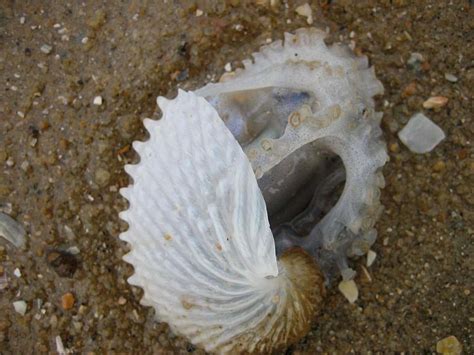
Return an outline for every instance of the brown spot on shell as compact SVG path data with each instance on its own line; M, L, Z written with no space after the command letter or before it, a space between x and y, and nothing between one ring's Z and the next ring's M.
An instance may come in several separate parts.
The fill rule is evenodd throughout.
M164 235L164 239L168 241L171 241L173 239L171 235L167 233Z
M221 244L220 243L216 243L215 246L217 250L217 251L221 252L223 249Z
M261 145L264 150L267 151L271 150L272 148L272 143L267 139L265 139L261 141Z
M329 115L331 119L331 120L335 120L339 118L341 114L342 110L340 105L333 105L335 106L331 106L328 110Z
M185 299L181 299L181 303L184 309L189 310L195 306L194 304L189 301Z
M291 126L295 128L299 127L302 121L302 119L300 113L297 111L296 111L291 114L290 115L288 120Z

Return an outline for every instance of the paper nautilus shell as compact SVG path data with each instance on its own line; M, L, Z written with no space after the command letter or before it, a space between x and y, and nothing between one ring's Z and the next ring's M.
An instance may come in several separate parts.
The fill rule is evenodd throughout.
M125 166L134 183L120 191L129 202L129 209L119 214L129 225L129 229L121 234L121 239L129 243L132 250L123 258L136 268L128 282L145 290L141 304L154 307L157 320L169 323L173 331L188 338L192 343L214 353L266 353L283 348L297 341L307 333L321 307L324 294L324 282L340 274L347 279L354 275L348 264L348 257L366 254L376 237L374 224L380 212L379 189L385 184L380 169L388 159L380 128L381 114L374 112L373 96L384 91L365 57L356 57L348 48L341 45L326 46L324 32L305 28L263 48L244 64L245 68L224 76L219 83L209 84L193 93L180 90L174 100L157 99L164 116L158 121L146 119L144 123L150 135L149 141L132 144L141 158L138 164Z

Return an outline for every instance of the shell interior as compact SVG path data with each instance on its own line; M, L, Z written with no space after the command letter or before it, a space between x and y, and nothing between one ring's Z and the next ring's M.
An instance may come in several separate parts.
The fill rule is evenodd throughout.
M328 278L348 268L347 257L366 253L377 236L373 227L380 213L379 190L385 184L380 170L388 158L380 127L381 114L375 113L373 96L384 92L381 83L376 79L373 68L369 68L367 57L356 57L346 46L336 44L329 47L324 43L325 33L314 28L298 30L295 34L285 34L284 42L276 41L253 55L253 60L244 61L245 68L224 76L220 83L211 83L196 91L214 106L249 158L264 196L279 254L292 246L300 246L316 258Z

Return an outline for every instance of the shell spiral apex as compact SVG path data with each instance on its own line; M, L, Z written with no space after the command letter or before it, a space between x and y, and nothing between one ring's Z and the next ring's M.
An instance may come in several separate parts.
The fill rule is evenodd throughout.
M163 116L159 121L148 120L145 125L150 134L150 141L134 146L141 158L141 162L126 169L135 182L120 192L130 202L130 208L119 215L129 224L129 229L121 235L121 239L131 244L131 250L123 259L135 266L135 272L128 282L144 289L143 305L154 306L158 320L168 322L174 331L187 337L191 342L213 352L267 352L287 345L305 335L322 299L323 278L312 259L304 252L298 249L285 253L278 261L275 254L275 246L267 215L265 203L248 159L213 107L205 99L180 90L176 99L165 103L160 99Z

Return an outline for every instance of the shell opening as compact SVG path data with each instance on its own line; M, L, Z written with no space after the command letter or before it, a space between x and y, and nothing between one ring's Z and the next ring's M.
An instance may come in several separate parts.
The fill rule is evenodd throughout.
M302 146L268 171L258 180L259 186L262 191L266 203L270 224L274 231L285 225L290 224L298 236L307 236L320 220L334 207L342 193L345 180L345 168L341 158L335 153L321 147L317 140Z

